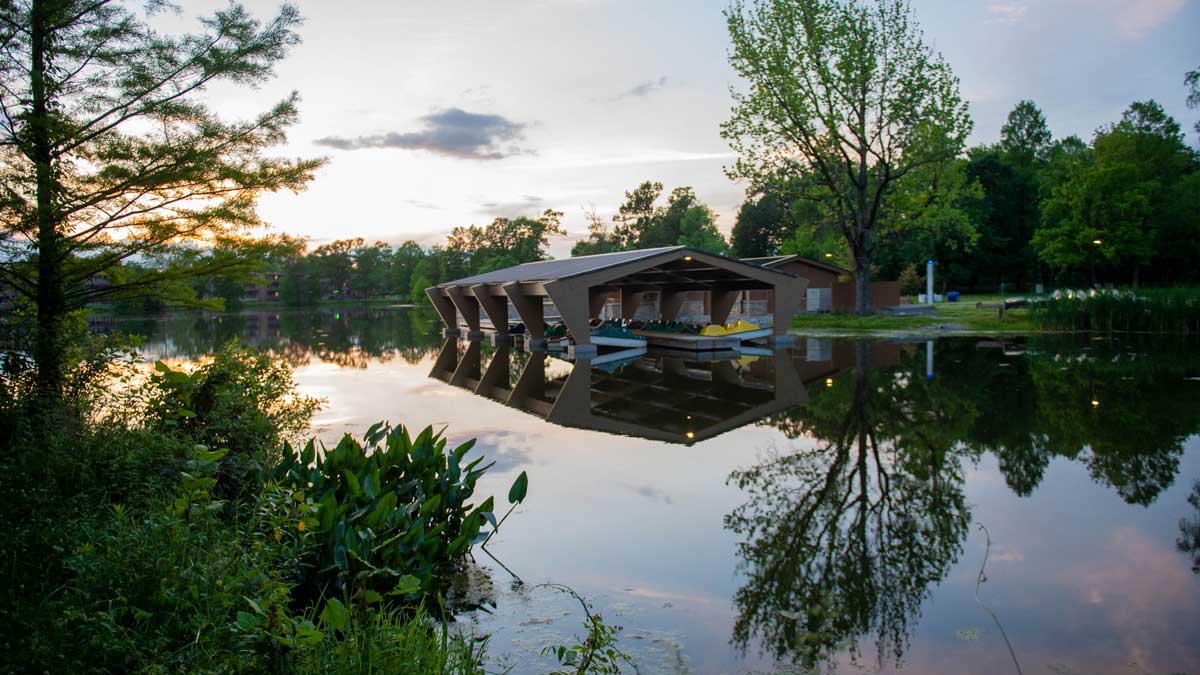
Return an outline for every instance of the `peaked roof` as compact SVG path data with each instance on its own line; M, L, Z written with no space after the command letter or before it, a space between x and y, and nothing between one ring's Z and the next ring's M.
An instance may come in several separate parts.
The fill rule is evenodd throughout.
M586 273L674 250L686 248L682 246L673 246L549 260L526 263L460 279L441 283L440 287L495 283L546 281L565 278Z
M753 264L763 267L770 268L774 268L789 262L797 262L828 271L839 274L845 274L851 271L828 263L798 255L780 255L778 256L771 256L751 258L741 258L742 262Z
M713 254L708 254L688 246L669 246L533 262L527 263L438 284L441 288L482 284L500 284L514 282L543 282L570 278L622 265L666 253L688 251L725 260L735 266L739 264L750 264L784 276L793 276L751 260L741 260Z

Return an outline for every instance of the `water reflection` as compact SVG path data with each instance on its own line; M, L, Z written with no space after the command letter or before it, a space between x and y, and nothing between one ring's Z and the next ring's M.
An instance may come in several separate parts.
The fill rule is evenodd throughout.
M315 430L330 441L382 419L443 426L497 462L480 491L501 496L519 471L528 470L537 495L505 527L493 549L525 578L572 583L626 629L625 642L654 673L653 650L669 643L701 673L796 672L795 664L904 668L918 672L1001 672L1012 666L1007 652L973 595L984 546L975 524L986 523L995 541L983 595L1004 621L1026 671L1084 672L1179 671L1200 659L1195 626L1200 624L1200 453L1200 347L1189 342L1056 338L903 342L801 339L797 349L763 356L650 354L614 362L571 362L502 345L442 341L435 318L425 312L354 307L291 313L193 314L146 320L108 320L101 329L143 333L150 356L196 358L233 337L292 361L304 391L330 400ZM548 639L566 643L579 630L575 616L497 585L495 614L478 613L498 658L509 652L514 675L548 671L537 655ZM974 641L959 637L959 629L978 630Z
M737 549L745 582L734 597L738 611L732 638L743 650L753 640L777 658L794 660L810 668L836 651L858 652L857 641L862 636L875 635L877 654L903 655L911 626L930 587L940 581L959 556L971 517L963 495L963 462L972 452L956 444L965 405L943 406L934 390L943 386L940 381L898 377L889 369L872 369L872 344L853 343L854 371L815 393L807 406L771 420L790 436L807 435L819 440L816 447L776 453L752 467L734 472L729 479L748 494L748 501L725 518L725 526L743 538ZM895 351L891 344L880 351Z
M1072 341L1047 339L1018 344L961 341L940 345L938 375L928 378L926 349L854 342L854 370L815 390L807 404L764 421L789 437L815 440L815 446L773 452L752 467L732 472L728 480L746 493L746 501L726 517L725 527L739 536L739 566L747 581L734 594L738 612L732 639L742 650L755 643L772 656L811 667L842 653L852 662L860 658L859 640L874 639L877 665L900 664L923 601L957 561L972 518L964 498L965 470L987 452L996 454L1005 481L1016 495L1029 496L1041 481L1053 456L1085 463L1094 482L1108 486L1129 504L1148 505L1175 480L1185 439L1200 430L1200 368L1193 345L1184 343L1172 350L1158 342L1153 356L1135 343L1078 344ZM1200 517L1181 519L1178 550L1191 556L1194 572L1200 551ZM1188 501L1200 510L1200 481Z
M558 425L674 443L693 444L802 404L807 398L806 388L791 356L774 358L733 352L703 355L668 352L645 354L644 350L613 354L597 359L582 358L568 363L546 352L524 352L506 345L492 346L480 341L462 342L447 338L439 351L430 376L540 417Z
M213 352L217 347L235 339L243 344L260 349L296 367L307 365L315 359L342 367L364 369L373 361L384 362L399 358L408 363L417 363L437 349L441 341L440 324L432 312L351 306L347 308L324 307L306 310L250 311L235 313L186 312L154 317L129 317L99 316L88 319L94 331L116 331L144 337L143 350L154 358L196 358Z

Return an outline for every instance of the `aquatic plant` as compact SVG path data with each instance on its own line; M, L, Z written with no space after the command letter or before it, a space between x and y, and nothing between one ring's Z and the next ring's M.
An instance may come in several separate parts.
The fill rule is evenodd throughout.
M1113 332L1119 331L1200 334L1200 289L1182 287L1133 292L1116 290L1056 291L1051 297L1030 304L1030 318L1042 328L1051 330Z
M412 599L437 590L442 574L461 560L472 546L486 540L485 524L497 528L492 497L473 505L476 482L492 464L484 465L482 457L466 462L473 439L447 452L445 439L428 426L413 439L404 425L395 428L380 421L367 431L361 443L346 434L335 448L318 451L311 440L299 453L288 446L274 476L281 486L297 491L297 497L309 505L310 514L295 524L298 530L315 530L317 541L310 572L301 578L302 592L312 597L339 596L363 603L380 601L385 594ZM510 493L510 501L520 501L525 495L526 475L522 472Z
M561 584L547 583L533 588L547 588L567 594L579 602L584 612L587 637L575 645L553 645L542 648L542 655L553 655L561 666L571 668L555 671L548 675L618 675L621 671L621 663L628 664L637 673L638 667L630 655L621 650L617 644L622 627L605 622L601 614L594 614L586 600L572 588Z

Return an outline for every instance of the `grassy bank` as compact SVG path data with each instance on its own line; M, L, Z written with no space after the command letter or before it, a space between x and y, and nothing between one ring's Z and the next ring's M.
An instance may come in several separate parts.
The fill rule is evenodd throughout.
M801 332L840 334L888 334L901 332L907 334L987 334L1004 332L1035 333L1042 330L1032 320L1028 309L1016 309L1005 312L1003 318L998 317L996 309L980 309L975 306L977 302L993 303L1002 301L1002 296L962 296L957 303L938 303L934 314L915 316L898 316L879 314L864 316L837 313L827 314L804 314L793 317L792 328Z

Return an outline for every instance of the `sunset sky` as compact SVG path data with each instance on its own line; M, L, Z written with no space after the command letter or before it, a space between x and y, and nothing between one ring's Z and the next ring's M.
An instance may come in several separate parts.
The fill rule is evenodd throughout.
M729 88L738 84L726 61L729 43L722 14L726 0L538 0L414 2L300 0L303 41L277 69L277 77L257 91L222 86L208 92L213 105L229 117L253 116L294 88L303 95L301 122L293 129L285 154L330 158L305 193L267 196L259 211L278 230L310 237L314 243L355 236L395 243L408 239L437 244L454 225L485 224L496 216L534 215L549 207L565 211L570 237L555 239L551 252L562 256L586 227L582 208L594 204L601 216L610 217L628 189L647 179L663 181L667 189L688 184L718 213L721 230L729 231L744 190L721 171L733 159L718 130L730 109ZM1098 126L1114 120L1135 99L1157 98L1197 142L1192 127L1200 112L1185 108L1184 72L1200 66L1200 0L913 0L928 41L945 55L959 76L975 122L972 143L996 141L1006 113L1020 98L1032 98L1044 110L1055 136L1078 134L1088 139ZM195 17L224 3L188 1L174 28L192 27ZM279 3L250 1L250 9L265 19Z

